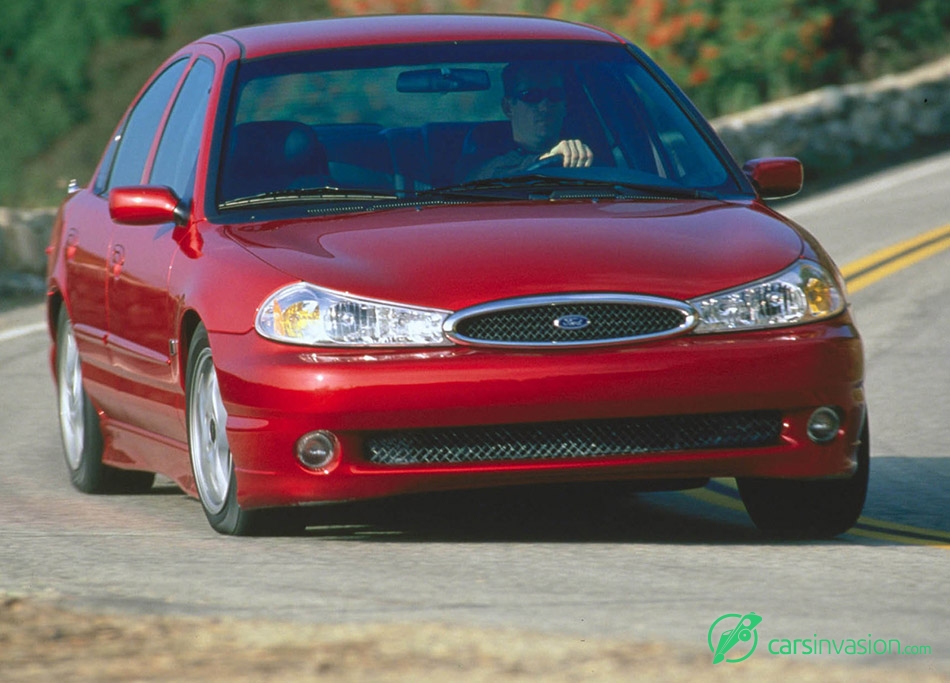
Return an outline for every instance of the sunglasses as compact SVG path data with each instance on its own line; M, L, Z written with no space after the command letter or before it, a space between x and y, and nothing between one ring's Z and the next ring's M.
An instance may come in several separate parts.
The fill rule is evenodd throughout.
M554 103L565 101L565 91L563 87L552 87L550 88L531 88L522 90L514 93L513 97L518 100L531 105L537 104L546 99Z

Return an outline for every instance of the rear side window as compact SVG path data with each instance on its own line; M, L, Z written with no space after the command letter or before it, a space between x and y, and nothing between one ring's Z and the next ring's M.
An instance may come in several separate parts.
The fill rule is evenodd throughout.
M120 136L107 188L126 185L136 185L141 183L146 162L164 112L187 64L188 59L182 59L172 64L156 79L134 107Z
M172 188L182 198L191 196L191 185L193 179L214 73L213 64L203 59L197 61L190 71L177 97L161 138L149 182L155 185L164 185Z

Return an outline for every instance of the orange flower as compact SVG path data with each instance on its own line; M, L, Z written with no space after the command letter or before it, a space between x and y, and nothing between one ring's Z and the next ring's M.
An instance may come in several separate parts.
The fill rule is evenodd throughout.
M696 67L690 74L688 78L688 84L692 86L697 86L707 82L711 76L710 70L705 67Z
M669 23L672 41L678 41L684 36L687 26L687 18L681 15L672 18Z
M740 40L747 40L756 37L761 34L761 29L754 21L748 20L739 32L737 36Z
M647 35L647 44L652 48L656 49L667 45L672 42L673 34L671 24L665 24L658 26Z
M721 49L717 46L709 44L703 44L700 48L700 55L703 60L711 61L717 59L721 54Z
M699 29L705 26L707 21L706 15L700 11L695 11L687 14L687 22L690 28Z
M336 16L341 16L345 15L349 13L346 7L346 2L343 0L329 0L329 3L328 3L331 13Z
M658 24L664 13L664 0L641 0L643 1L636 4L641 5L646 15L646 20L648 24L653 25Z

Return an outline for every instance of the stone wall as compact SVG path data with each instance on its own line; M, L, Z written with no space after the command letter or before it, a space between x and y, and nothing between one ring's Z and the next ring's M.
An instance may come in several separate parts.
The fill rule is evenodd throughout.
M950 142L950 57L899 75L885 77L863 84L828 87L714 120L713 124L739 163L753 158L772 156L795 156L803 161L807 178L830 178L858 164L881 161L914 148ZM16 210L0 208L0 294L42 291L45 256L55 209Z
M945 143L950 135L950 57L902 74L884 77L867 83L842 86L831 86L714 120L713 125L738 161L770 156L795 156L802 161L808 178L830 178L858 164L885 161L899 153L938 142Z
M0 295L42 293L45 289L43 278L45 270L46 255L45 251L49 242L53 221L56 213L56 209L35 209L23 210L0 208Z

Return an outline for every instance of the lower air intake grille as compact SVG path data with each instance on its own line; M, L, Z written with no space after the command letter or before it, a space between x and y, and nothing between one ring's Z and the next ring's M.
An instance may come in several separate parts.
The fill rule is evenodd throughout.
M381 432L370 435L365 441L365 456L372 463L395 466L406 465L486 463L504 461L571 460L636 454L703 449L728 449L761 447L777 443L782 427L781 413L774 411L752 412L508 425L430 429Z

